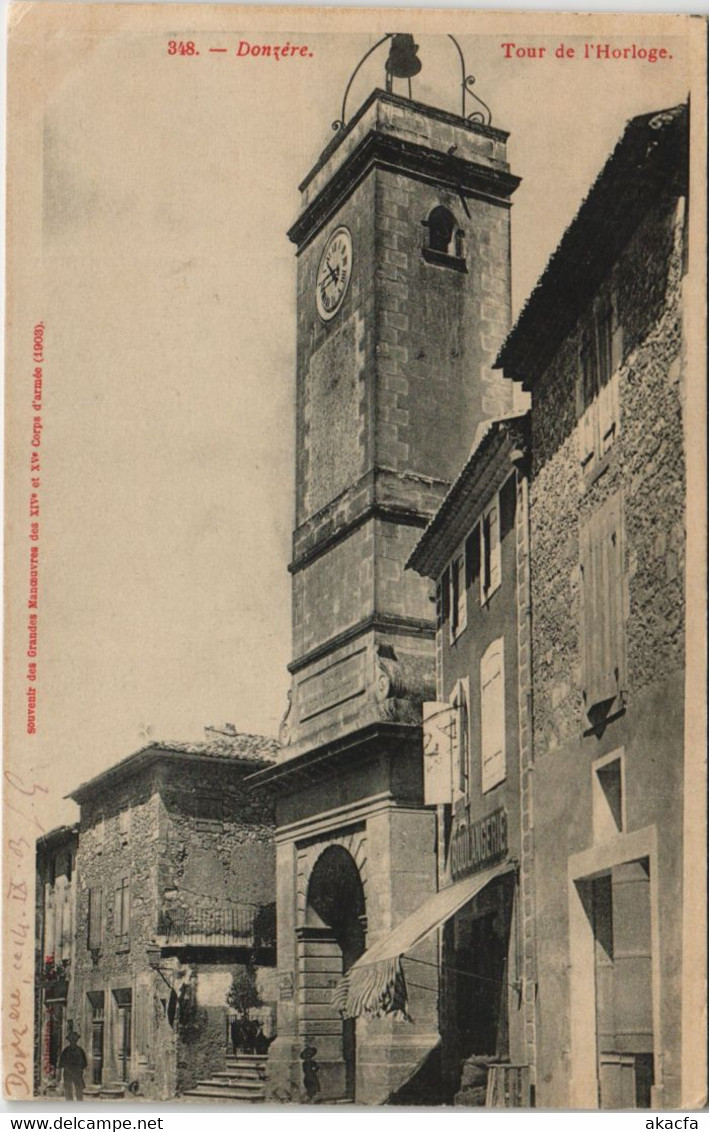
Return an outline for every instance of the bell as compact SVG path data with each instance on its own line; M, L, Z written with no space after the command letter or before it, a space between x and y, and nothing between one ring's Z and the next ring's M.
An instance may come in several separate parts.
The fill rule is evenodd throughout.
M417 56L418 45L414 43L413 35L407 34L393 34L391 43L390 52L385 65L387 75L391 78L407 79L419 73L423 67Z

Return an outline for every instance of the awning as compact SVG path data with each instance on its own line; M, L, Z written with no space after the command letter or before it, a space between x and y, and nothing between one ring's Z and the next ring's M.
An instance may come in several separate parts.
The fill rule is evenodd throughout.
M346 1018L354 1018L364 1014L379 1016L383 1014L397 1014L405 1018L409 1018L406 985L400 960L403 956L449 919L494 880L517 869L517 861L507 861L495 867L471 875L436 893L381 940L361 956L340 981L333 994L332 1001Z

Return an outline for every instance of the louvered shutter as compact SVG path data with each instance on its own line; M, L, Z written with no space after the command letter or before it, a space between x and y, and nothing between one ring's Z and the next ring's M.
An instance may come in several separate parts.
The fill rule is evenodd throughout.
M580 645L583 667L583 694L587 711L593 705L595 692L594 681L595 604L596 582L594 570L594 557L592 553L592 538L588 527L583 527L580 532L581 605L580 630L581 640Z
M89 891L88 928L88 949L96 949L100 947L102 942L102 887L91 887Z
M595 450L596 424L596 409L595 400L597 389L597 384L595 372L595 361L590 342L586 341L580 355L579 363L580 367L580 374L577 401L577 414L579 418L579 458L581 463L584 467L593 458Z
M625 676L625 641L623 583L622 498L618 495L611 498L591 519L580 535L581 597L581 623L584 697L587 711L598 704L614 700L623 691Z
M606 652L604 658L604 677L608 698L615 697L624 689L625 675L625 639L623 585L624 581L623 553L622 498L619 494L609 500L604 510L603 521L603 542L605 565L607 616Z
M497 588L500 584L501 576L500 543L499 502L497 499L494 505L490 510L488 534L490 541L490 580L489 587L491 591Z
M480 669L481 691L481 739L482 791L486 792L505 778L506 772L505 762L504 675L504 643L502 637L489 646L481 660Z

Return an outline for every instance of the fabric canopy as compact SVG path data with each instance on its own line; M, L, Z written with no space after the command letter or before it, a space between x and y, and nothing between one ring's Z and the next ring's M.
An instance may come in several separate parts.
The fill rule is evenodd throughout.
M380 1015L394 1013L408 1019L407 993L401 962L401 957L449 919L494 880L517 869L516 862L506 861L496 867L471 875L436 893L381 940L361 956L340 981L333 994L332 1000L345 1017L357 1017L362 1014Z

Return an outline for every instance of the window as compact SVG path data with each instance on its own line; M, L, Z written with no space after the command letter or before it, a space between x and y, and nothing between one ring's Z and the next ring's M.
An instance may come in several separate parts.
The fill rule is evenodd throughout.
M492 503L482 515L481 526L481 602L485 603L500 585L501 579L500 542L499 509L499 498L497 495Z
M464 555L460 554L453 559L450 569L450 601L451 617L450 638L452 642L467 626L467 596L465 584L465 564Z
M455 228L455 218L449 210L442 206L438 206L433 209L429 215L428 219L424 222L428 229L429 248L449 254Z
M131 822L132 811L130 803L126 803L124 808L119 811L118 820L119 836L122 844L127 844L130 838Z
M466 271L464 252L464 231L458 227L456 219L452 212L443 206L435 206L422 223L427 230L427 241L423 248L423 256L428 262L443 266L452 267L461 271Z
M465 545L466 575L466 588L469 589L475 584L480 574L480 525L477 523L473 530L466 540Z
M101 947L103 939L103 892L100 886L89 888L88 902L87 946L89 950L96 950Z
M126 876L122 878L115 890L114 919L114 931L117 949L127 949L130 945L130 877Z
M196 795L192 800L195 831L212 832L221 832L223 828L223 800L222 795Z
M577 411L580 421L580 461L585 471L596 470L599 462L611 448L619 429L618 372L622 354L622 335L611 299L597 304L593 312L590 325L584 334L581 346L577 400Z
M437 588L437 625L440 630L450 617L450 571L447 567L442 575L441 580Z
M580 640L583 672L583 693L586 710L594 723L596 715L605 717L614 708L620 707L625 688L625 636L622 508L622 494L617 493L595 512L580 532L581 612Z
M487 792L506 778L505 732L504 659L504 640L500 638L492 643L481 658L480 667L481 701L481 739L482 793Z

